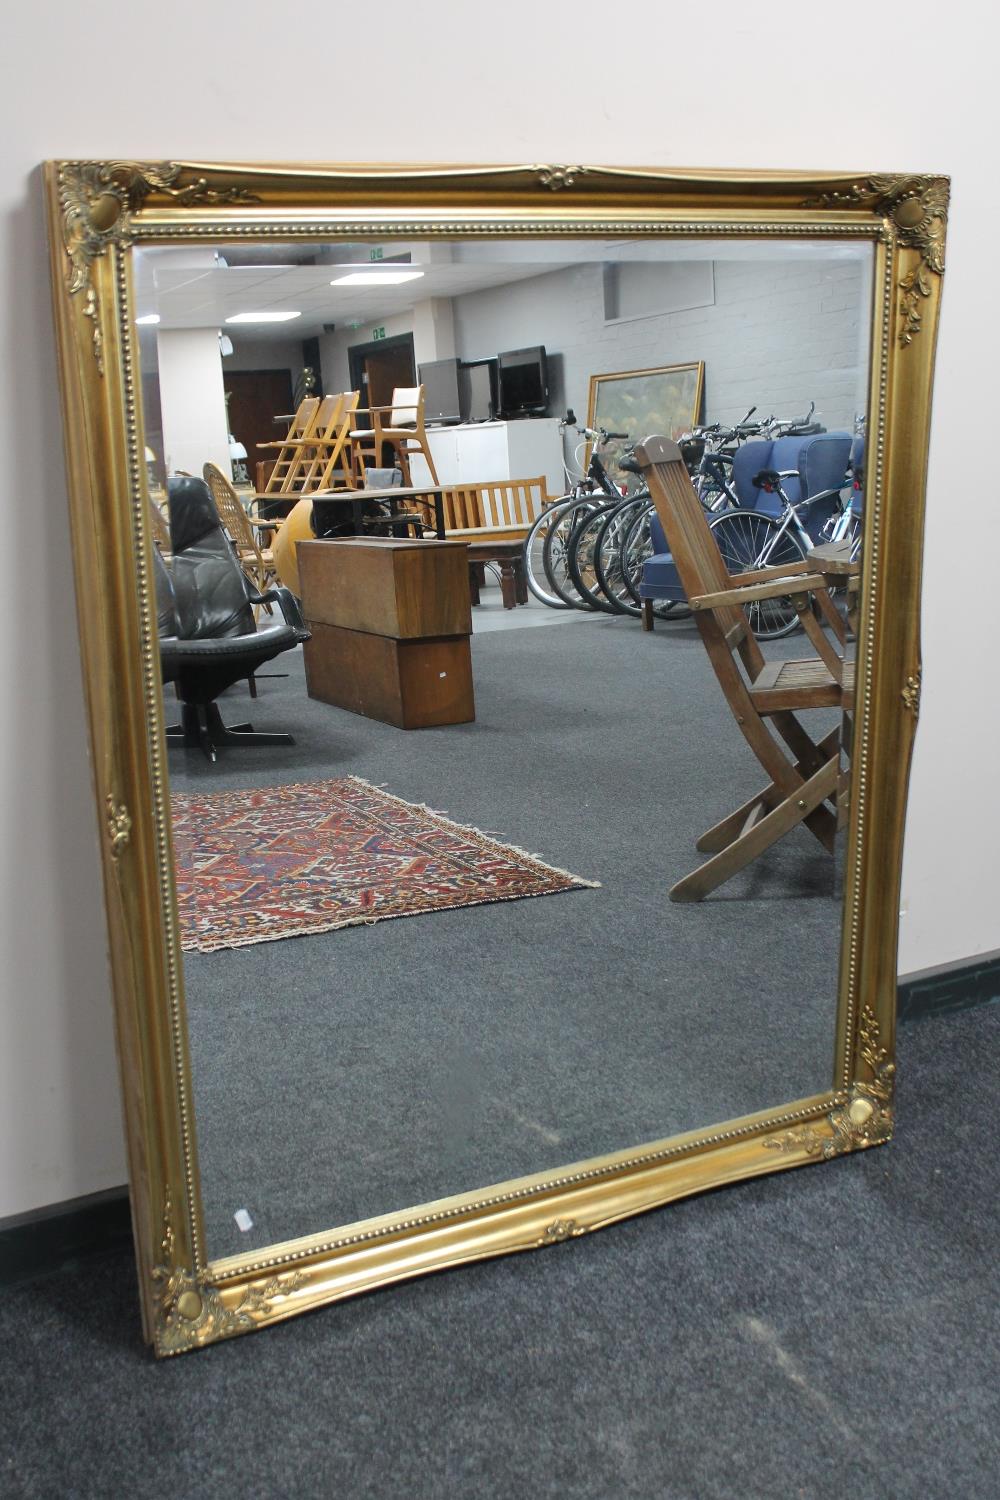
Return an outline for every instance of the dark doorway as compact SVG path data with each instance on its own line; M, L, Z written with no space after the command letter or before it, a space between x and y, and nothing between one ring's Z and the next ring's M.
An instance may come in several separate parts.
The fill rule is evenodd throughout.
M250 371L224 371L224 388L228 398L229 432L246 447L248 472L253 478L258 460L275 458L274 451L259 450L257 444L283 438L289 422L274 422L276 416L288 417L292 410L293 395L291 373L286 368Z
M390 406L393 390L398 387L411 388L416 384L416 372L412 334L405 334L362 345L349 347L348 352L351 387L361 392L359 405L363 407ZM359 412L357 427L371 427L371 418Z

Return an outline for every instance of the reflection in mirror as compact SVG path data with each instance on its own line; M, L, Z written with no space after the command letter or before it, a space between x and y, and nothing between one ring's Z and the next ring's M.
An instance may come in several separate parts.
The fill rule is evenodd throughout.
M690 1131L830 1087L841 917L839 829L848 793L850 699L871 323L872 248L862 241L593 240L269 244L134 251L152 537L155 542L174 845L206 1231L211 1257L226 1257ZM746 574L738 599L719 599L734 572Z

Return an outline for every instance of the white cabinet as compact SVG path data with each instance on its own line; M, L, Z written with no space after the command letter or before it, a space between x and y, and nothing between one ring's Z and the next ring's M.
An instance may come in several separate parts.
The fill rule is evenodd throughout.
M545 476L549 494L561 494L565 488L562 439L557 418L526 418L517 421L464 424L426 429L428 441L441 484L446 486ZM410 459L412 479L415 484L431 482L423 456L415 453Z

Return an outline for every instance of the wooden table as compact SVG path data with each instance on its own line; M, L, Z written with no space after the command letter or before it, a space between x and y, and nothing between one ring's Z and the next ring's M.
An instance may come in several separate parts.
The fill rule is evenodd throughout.
M529 601L523 554L523 542L516 540L502 540L492 541L481 539L468 544L468 555L472 604L479 604L481 575L484 565L489 562L499 562L503 608L512 609L518 604L527 604Z
M312 635L303 647L309 696L406 729L469 722L475 719L470 643L472 627L466 543L436 540L356 537L299 542L298 555L304 617Z
M860 593L860 561L851 557L853 544L849 539L837 542L824 544L809 551L807 557L808 564L824 577L830 590L841 587L846 589L847 622L852 632L857 634ZM846 640L846 632L841 628L837 633L842 645Z
M432 503L434 511L437 540L445 540L445 530L443 500L443 486L424 486L358 490L344 489L311 492L308 496L301 496L297 498L310 498L314 501L350 502L356 535L364 534L367 523L363 513L365 500L384 500L392 503L405 500L423 499Z

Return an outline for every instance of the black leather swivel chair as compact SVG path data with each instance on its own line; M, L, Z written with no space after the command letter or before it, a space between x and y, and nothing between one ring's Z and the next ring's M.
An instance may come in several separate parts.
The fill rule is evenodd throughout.
M230 685L253 674L261 665L310 637L291 593L279 585L260 595L248 580L224 530L208 486L200 479L188 477L168 481L172 559L171 571L156 552L154 559L163 682L174 682L182 705L182 723L167 730L167 742L199 747L214 762L219 744L262 745L294 743L290 733L255 733L249 723L225 727L214 699ZM252 605L277 602L283 621L258 630Z

